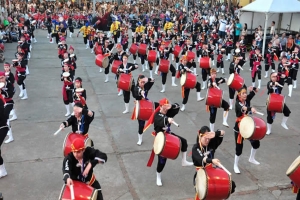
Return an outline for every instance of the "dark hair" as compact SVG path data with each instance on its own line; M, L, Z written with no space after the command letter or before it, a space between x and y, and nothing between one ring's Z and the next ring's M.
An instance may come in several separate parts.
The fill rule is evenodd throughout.
M202 134L204 134L206 132L210 132L210 128L207 126L202 126L198 132L196 140L196 143L198 143L199 139L199 135Z
M9 65L10 67L10 63L9 62L5 62L4 65Z
M142 74L141 74L138 76L137 83L136 85L139 86L139 80L144 78L146 77Z
M78 107L83 108L83 106L81 102L77 102L76 104L75 102L74 108L75 106Z
M275 21L272 21L273 24L275 24Z
M75 81L78 80L81 82L82 82L82 79L79 77L78 76L75 80Z

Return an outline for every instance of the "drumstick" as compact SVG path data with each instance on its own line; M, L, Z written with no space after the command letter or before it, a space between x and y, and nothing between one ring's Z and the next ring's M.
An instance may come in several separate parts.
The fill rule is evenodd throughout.
M218 166L224 170L227 174L231 176L231 172L229 172L220 162Z
M59 128L54 134L54 136L58 134L63 128Z
M173 124L178 127L179 127L179 124L174 121L171 123Z
M72 200L75 200L74 194L74 190L73 185L70 185L70 189L71 197Z
M278 84L276 84L278 85L276 86L283 87L282 85Z
M255 114L258 114L263 116L264 114L260 112L255 112Z

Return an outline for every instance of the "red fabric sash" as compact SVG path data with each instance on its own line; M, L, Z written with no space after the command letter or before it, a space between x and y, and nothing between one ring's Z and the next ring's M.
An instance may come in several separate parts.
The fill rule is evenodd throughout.
M252 78L254 78L255 73L257 70L257 68L260 64L260 62L254 61L253 63L253 67L251 75L252 75Z
M221 62L223 57L222 53L221 55L220 53L217 57L217 62Z
M151 167L154 159L155 154L153 148L152 150L147 164L147 167ZM152 132L152 135L155 136L156 136L156 132Z
M63 87L62 90L63 100L66 101L68 100L66 89L66 87L72 85L73 83L68 81L64 81Z

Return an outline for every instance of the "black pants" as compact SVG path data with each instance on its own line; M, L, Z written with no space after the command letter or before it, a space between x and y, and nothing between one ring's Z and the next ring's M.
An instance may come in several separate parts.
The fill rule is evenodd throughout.
M226 56L229 54L231 54L231 51L233 47L229 46L226 46Z
M202 80L205 81L207 80L207 76L210 76L210 68L208 69L202 69Z
M259 69L258 68L256 72L255 72L253 77L252 78L252 82L255 82L256 76L257 75L258 76L258 80L261 80L261 70Z
M67 96L67 100L63 100L65 105L68 105L69 103L73 103L73 98L72 94L73 96L72 89L68 89L66 90Z
M105 68L104 72L105 74L109 74L110 64L110 62L106 68Z
M288 85L292 85L292 81L291 77L288 77L284 78L280 78L279 83L279 85L280 83L283 87L286 82ZM278 87L278 88L280 95L283 88L282 87Z
M172 63L170 66L169 72L170 70L172 74L172 77L175 77L176 73L176 70L174 66L173 65ZM162 79L162 84L165 85L167 78L167 73L161 73Z
M215 122L217 111L218 108L216 107L209 106L210 116L210 123L214 124ZM228 111L229 109L229 105L227 101L223 100L222 101L221 108L225 109L224 110L224 111Z
M269 71L270 65L269 64L265 64L265 71ZM275 70L275 64L273 63L271 63L271 69L274 70Z
M146 56L147 55L143 55L139 54L137 55L139 56L141 60L141 64L144 65L145 64Z
M242 154L243 146L244 138L242 138L241 144L238 144L237 141L238 135L239 133L235 131L234 132L235 136L236 150L236 155L239 156ZM260 146L260 141L258 140L249 140L253 149L258 149Z
M298 189L298 191L297 195L296 200L300 200L300 189Z
M157 171L159 173L161 173L163 170L165 166L167 159L167 158L162 157L158 155ZM188 147L187 141L186 139L179 136L173 133L169 133L171 134L178 137L181 141L181 152L185 152L187 151L187 147Z
M133 91L135 86L134 85L134 81L132 82L131 91L127 91L123 90L124 103L129 103L130 99L130 92L134 93L133 92L135 91Z
M24 91L25 88L25 85L24 80L26 79L26 75L22 75L22 73L19 77L18 75L18 79L17 83L20 87L21 84Z
M182 104L186 104L188 101L190 90L189 88L184 88L184 97L182 103ZM197 92L200 92L201 90L201 85L198 81L196 84L196 88L195 86Z
M69 31L72 33L74 33L74 27L69 27Z
M13 108L14 104L12 103L7 103L4 109L4 116L7 118L9 118L9 115L11 111Z
M138 132L140 135L143 134L144 124L145 126L145 121L141 120L138 120L139 128L138 127Z
M90 186L98 190L98 193L97 200L103 200L102 190L100 184L96 179L95 182Z
M3 163L3 159L1 155L1 146L6 136L9 129L7 128L9 127L2 127L4 128L0 128L0 165L4 164Z
M274 116L272 112L267 110L267 122L268 124L272 124L274 119L275 119L275 114ZM285 105L287 104L284 104L283 111L283 113L285 117L289 117L290 113L291 113L290 109Z
M52 33L51 37L54 38L54 36L56 40L56 44L60 43L59 42L59 37L58 33Z
M297 63L294 68L291 68L289 72L291 79L295 81L296 79L297 81L297 75L298 69L299 67Z
M83 37L84 43L86 46L88 39L87 35L86 37Z
M47 27L48 34L51 34L52 30L51 27Z
M220 66L223 70L224 66L224 62L222 60L221 62L217 62L217 68L220 68Z

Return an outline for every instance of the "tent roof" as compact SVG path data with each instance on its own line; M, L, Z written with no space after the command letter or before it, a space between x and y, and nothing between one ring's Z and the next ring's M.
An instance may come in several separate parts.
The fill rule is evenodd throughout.
M261 12L266 13L291 13L300 12L300 1L296 0L257 0L253 2L242 8L241 11Z

